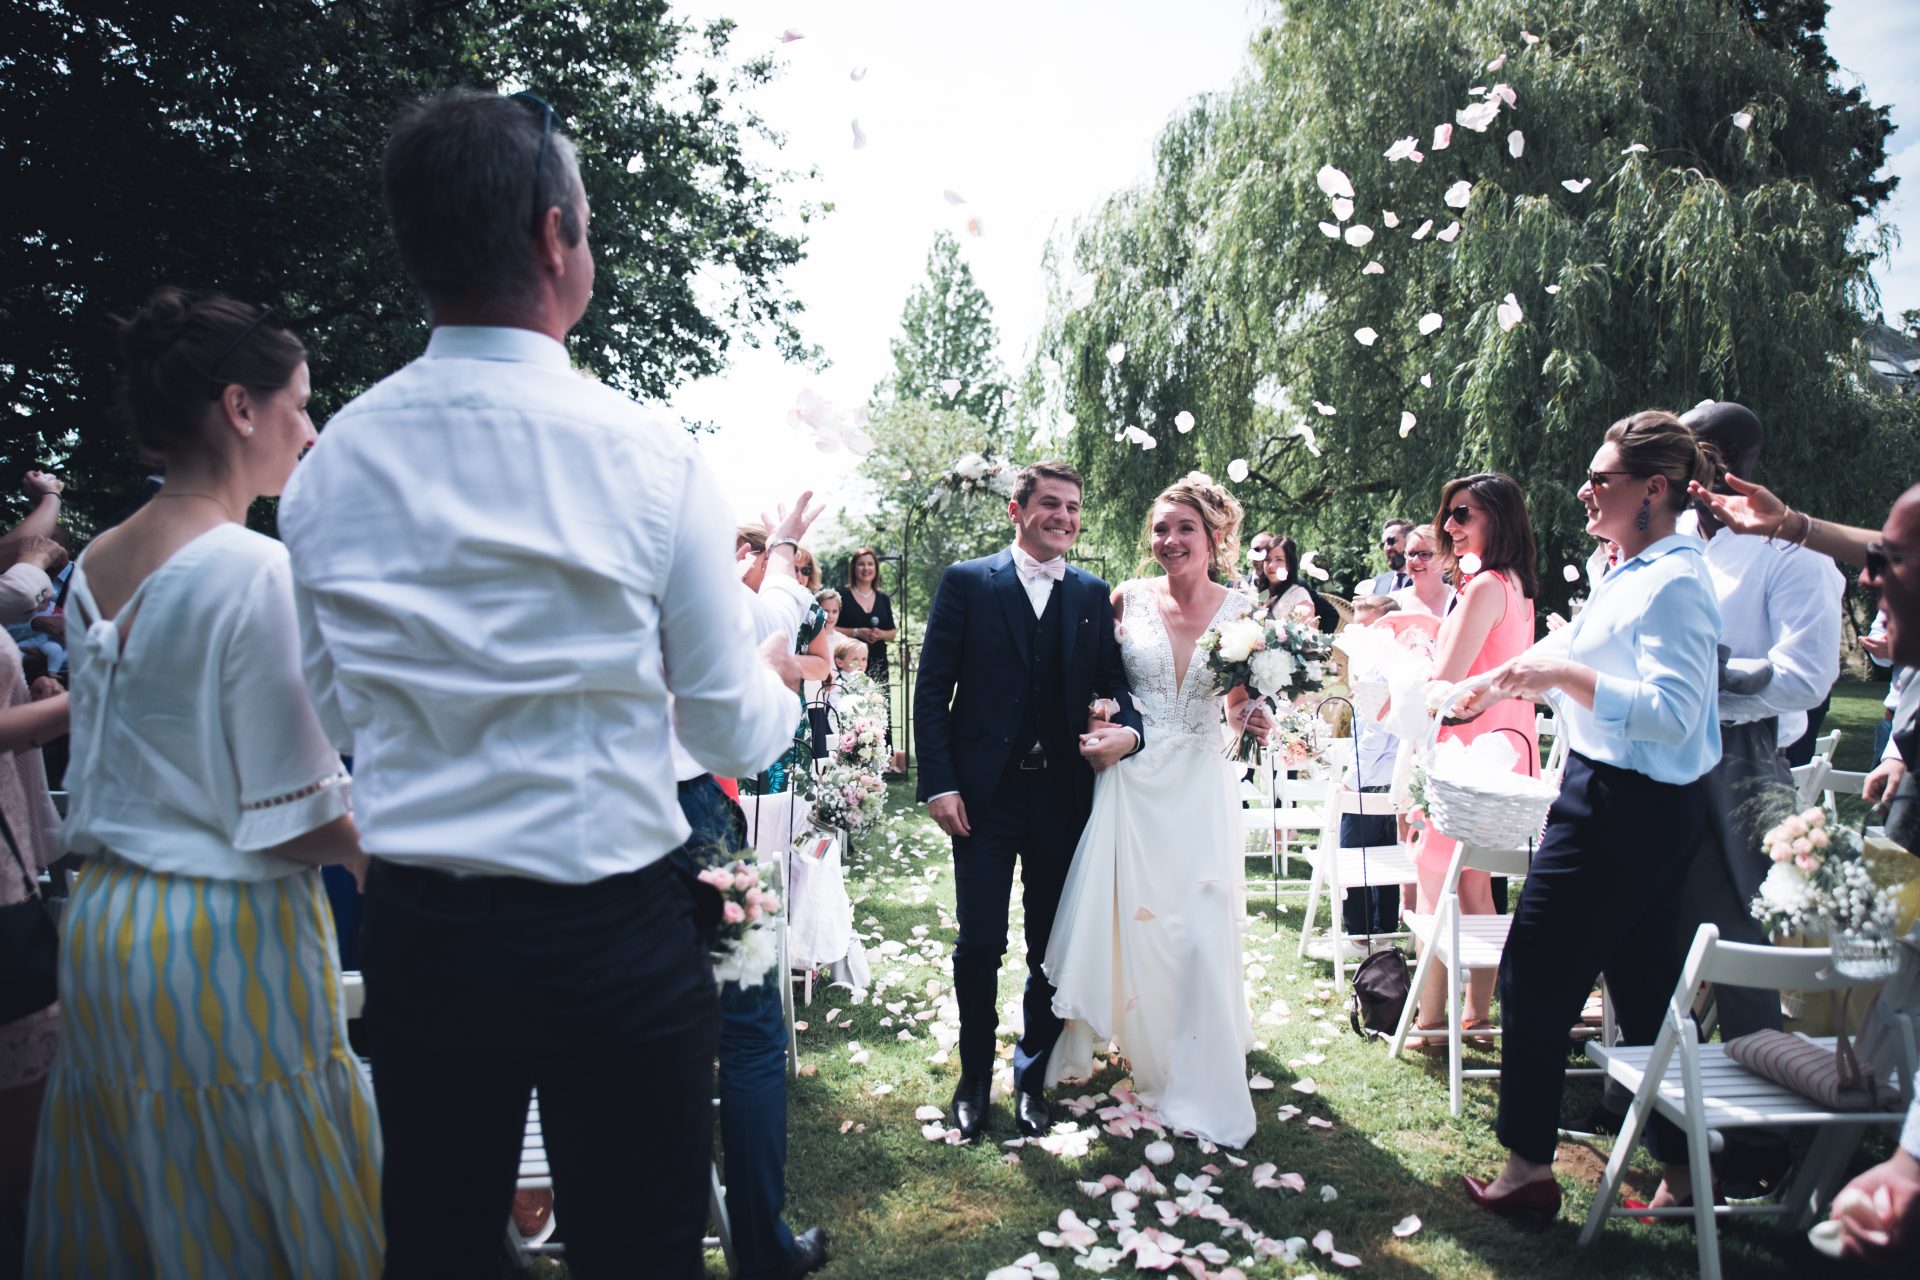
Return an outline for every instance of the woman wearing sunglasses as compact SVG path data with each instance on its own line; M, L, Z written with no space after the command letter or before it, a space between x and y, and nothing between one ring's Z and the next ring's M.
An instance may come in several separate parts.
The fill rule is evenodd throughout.
M1625 1042L1651 1043L1685 960L1678 892L1707 831L1708 801L1702 777L1721 756L1716 694L1720 615L1701 540L1675 531L1691 482L1712 483L1711 453L1670 412L1645 410L1611 426L1579 491L1590 533L1618 544L1619 562L1597 585L1579 619L1493 672L1489 686L1470 699L1465 711L1497 709L1503 699L1552 701L1571 748L1561 788L1523 888L1499 972L1504 1035L1497 1134L1511 1155L1492 1182L1464 1179L1473 1201L1497 1213L1557 1214L1561 1190L1552 1172L1566 1067L1567 1036L1598 976L1605 973ZM1689 1187L1682 1135L1657 1116L1647 1130L1652 1153L1669 1161L1658 1203L1682 1203Z
M1490 473L1455 479L1446 484L1435 523L1437 562L1450 569L1460 603L1444 616L1435 654L1435 679L1452 683L1489 673L1527 650L1535 640L1534 598L1538 595L1536 543L1519 485L1504 474ZM1539 764L1534 708L1529 701L1506 701L1467 724L1443 727L1440 738L1468 742L1496 732L1517 751L1516 771L1534 772ZM1439 894L1457 844L1428 825L1415 852L1419 876L1418 911L1428 915L1437 909ZM1432 965L1420 992L1416 1029L1444 1026L1447 976L1441 965ZM1490 1009L1494 974L1483 969L1471 973L1463 1023L1469 1030L1491 1028ZM1493 914L1493 881L1485 872L1463 871L1459 884L1461 907L1465 914ZM1430 1052L1445 1048L1443 1038L1423 1040L1422 1048Z

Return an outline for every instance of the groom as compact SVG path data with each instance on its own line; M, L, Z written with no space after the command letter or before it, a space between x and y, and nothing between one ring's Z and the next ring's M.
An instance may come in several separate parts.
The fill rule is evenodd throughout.
M1107 583L1067 566L1063 557L1080 533L1081 477L1063 462L1038 462L1021 470L1008 506L1015 544L992 556L949 566L942 577L927 626L915 691L915 727L919 740L919 798L928 803L930 816L953 840L959 932L954 955L961 1077L953 1099L952 1123L971 1142L985 1129L994 1056L999 967L1007 945L1009 902L1016 859L1020 862L1028 948L1023 1031L1014 1059L1018 1125L1023 1136L1040 1136L1052 1126L1044 1091L1047 1057L1063 1027L1051 1008L1054 991L1041 969L1067 871L1092 804L1094 774L1139 749L1144 736L1121 663ZM1097 697L1112 699L1121 709L1112 719L1090 717L1089 705Z

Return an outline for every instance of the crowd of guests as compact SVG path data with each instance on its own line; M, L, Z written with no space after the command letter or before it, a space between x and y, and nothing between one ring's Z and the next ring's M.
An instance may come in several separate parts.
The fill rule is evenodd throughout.
M730 526L718 486L683 433L570 368L563 343L592 296L589 214L574 146L539 100L457 90L408 109L388 143L382 181L403 264L434 320L426 353L344 407L316 446L304 346L267 308L164 290L121 326L134 446L165 469L165 486L72 561L57 529L60 481L29 474L30 515L0 539L1 901L19 904L66 847L89 858L64 915L59 997L0 1026L0 1205L24 1201L30 1275L483 1275L494 1271L534 1089L576 1275L699 1276L716 1078L735 1245L743 1276L801 1276L825 1263L826 1238L782 1221L786 1121L778 979L715 989L705 940L720 903L696 872L743 847L729 778L778 791L807 757L808 714L846 671L885 679L899 631L873 549L860 548L831 588L801 540L819 512L809 494L762 522ZM1745 906L1764 864L1728 800L1752 777L1785 777L1779 747L1800 738L1837 674L1841 576L1829 557L1864 565L1886 608L1877 657L1920 665L1920 487L1902 497L1881 535L1812 520L1750 483L1760 425L1735 405L1692 414L1638 413L1607 430L1578 494L1605 555L1579 620L1536 643L1537 549L1519 486L1494 473L1449 482L1432 524L1389 521L1380 541L1389 566L1347 607L1307 582L1294 539L1258 533L1247 584L1275 609L1309 613L1327 630L1397 612L1433 620L1439 678L1485 680L1452 736L1512 733L1537 768L1533 702L1551 701L1571 746L1563 786L1519 901L1499 985L1505 1034L1499 1129L1511 1159L1473 1198L1497 1212L1558 1207L1552 1169L1569 1026L1604 971L1627 1039L1652 1039L1695 923L1754 938ZM340 867L363 888L368 1075L350 1044L322 867ZM1909 796L1917 733L1910 706L1894 718L1868 797ZM36 747L72 731L64 847ZM1430 911L1452 844L1431 830L1419 836L1417 906ZM1871 1185L1920 1186L1920 1118ZM1683 1146L1656 1120L1649 1141L1670 1164L1658 1203L1684 1199ZM1778 1002L1724 1002L1728 1030L1779 1023ZM246 529L248 508L278 494L281 542ZM1353 896L1368 928L1397 913L1385 890ZM1881 1246L1911 1251L1919 1227L1909 1206ZM1463 879L1467 910L1495 910L1500 891ZM1468 1027L1489 1018L1490 986L1473 986ZM1427 991L1418 1025L1434 1026L1440 996ZM538 1010L536 1030L503 1011Z

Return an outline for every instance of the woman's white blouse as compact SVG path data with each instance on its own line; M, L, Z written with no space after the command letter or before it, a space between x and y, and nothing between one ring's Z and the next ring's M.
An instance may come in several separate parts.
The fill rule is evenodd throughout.
M1569 659L1597 672L1593 710L1557 692L1551 696L1572 750L1591 760L1619 766L1672 785L1692 782L1717 765L1721 755L1717 693L1721 621L1716 592L1706 565L1704 544L1697 538L1677 534L1659 540L1613 569L1596 585L1586 606L1573 623L1535 644L1531 656Z
M83 554L69 590L72 742L67 779L72 801L63 833L72 851L109 852L156 871L235 880L271 880L305 869L306 864L261 852L324 825L349 811L349 788L340 757L326 740L303 683L288 556L281 543L229 523L198 536L147 578L113 620L103 619L86 580Z

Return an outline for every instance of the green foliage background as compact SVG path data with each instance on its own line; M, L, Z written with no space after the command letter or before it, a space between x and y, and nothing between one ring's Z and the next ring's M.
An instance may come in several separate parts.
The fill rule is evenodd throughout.
M530 88L551 102L581 151L598 271L594 303L571 341L576 363L633 394L651 398L724 366L730 342L770 340L791 358L812 356L796 327L801 308L780 277L803 253L797 227L814 213L776 173L744 154L752 135L775 136L742 103L742 94L774 73L767 58L727 68L730 22L699 26L671 16L667 0L197 0L193 5L53 0L7 6L12 47L0 54L0 171L9 197L0 204L0 478L50 464L68 475L68 517L84 530L116 512L141 481L114 416L118 367L110 315L130 313L161 282L269 303L309 345L318 420L424 346L424 313L401 274L380 200L378 166L391 122L402 103L446 87Z
M1113 196L1054 254L1051 314L1027 383L1029 415L1073 414L1070 453L1088 475L1092 538L1114 548L1131 545L1138 516L1159 488L1196 466L1220 477L1241 457L1252 475L1236 487L1255 522L1295 535L1345 587L1373 571L1374 531L1387 514L1430 519L1446 478L1488 469L1514 474L1530 497L1551 603L1567 591L1558 566L1584 560L1588 545L1574 491L1607 423L1640 408L1733 398L1754 408L1771 430L1761 475L1794 503L1837 518L1876 525L1920 460L1920 412L1867 375L1854 343L1875 302L1867 272L1880 233L1861 218L1884 198L1885 112L1831 86L1818 26L1825 5L1745 6L1717 0L1489 0L1471 5L1418 0L1371 4L1292 0L1253 43L1240 81L1167 125L1151 182ZM1317 229L1335 218L1315 175L1327 163L1349 174L1373 243L1358 248ZM1451 147L1432 150L1434 127L1478 99L1468 88L1506 83L1518 98L1484 134L1455 126ZM1437 232L1457 217L1463 230L1452 244L1411 235L1428 218ZM1411 135L1426 159L1390 163L1382 153ZM1511 291L1525 320L1503 332L1495 308ZM1157 437L1151 451L1118 440L1129 423ZM1464 179L1472 200L1455 211L1441 194ZM1422 337L1415 320L1429 310L1445 317L1439 332ZM1182 408L1199 419L1189 436L1171 426ZM1516 128L1526 136L1522 157L1510 156L1506 138ZM1382 335L1370 348L1352 336L1363 325ZM1418 422L1402 440L1402 411Z

